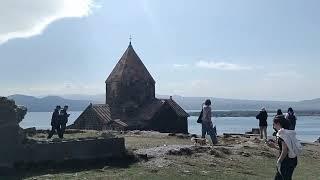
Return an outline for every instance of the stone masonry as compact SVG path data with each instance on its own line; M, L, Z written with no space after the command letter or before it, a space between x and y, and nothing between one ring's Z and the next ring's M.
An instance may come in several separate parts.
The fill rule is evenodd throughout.
M1 154L0 159L0 168L12 168L17 163L25 162L26 163L34 163L48 161L60 162L66 160L86 160L102 158L120 158L124 156L125 152L124 138L105 138L103 137L68 141L54 142L49 141L41 142L28 139L25 135L22 128L19 125L27 111L26 108L15 105L15 102L4 97L0 97L0 144L1 142L0 151Z

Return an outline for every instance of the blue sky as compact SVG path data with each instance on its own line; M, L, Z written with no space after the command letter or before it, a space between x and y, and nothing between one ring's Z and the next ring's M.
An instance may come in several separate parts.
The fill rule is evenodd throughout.
M320 87L318 83L320 59L320 13L318 9L320 2L316 0L303 1L299 0L264 0L230 0L226 1L208 0L195 1L141 0L132 1L128 0L109 1L97 0L83 0L75 1L61 0L35 1L23 7L18 0L6 1L0 8L0 67L0 95L5 96L16 93L40 96L52 94L104 94L104 82L127 47L130 34L133 38L132 45L156 81L156 93L170 95L176 94L184 96L205 96L246 99L283 100L297 100L320 98Z

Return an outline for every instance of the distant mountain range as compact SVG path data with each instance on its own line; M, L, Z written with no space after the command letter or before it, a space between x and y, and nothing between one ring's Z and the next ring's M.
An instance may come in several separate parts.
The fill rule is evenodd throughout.
M297 101L270 101L248 100L230 99L207 97L191 97L173 96L173 99L181 106L186 110L199 110L204 100L210 98L213 102L213 110L235 110L239 111L244 110L257 110L263 107L273 111L279 108L283 109L284 113L288 107L292 107L296 110L320 110L320 98L311 100ZM62 106L68 104L71 111L82 111L91 103L104 103L105 96L103 94L93 95L79 95L75 94L73 95L53 96L49 96L41 98L31 96L21 95L12 95L7 97L14 100L15 100L17 105L23 105L27 107L29 112L43 112L52 111L57 104ZM155 95L159 98L169 98L169 96L165 95Z
M57 96L49 96L41 98L33 97L34 96L18 95L12 95L7 98L15 100L16 104L26 106L29 112L44 112L53 111L57 104L63 107L64 105L68 105L70 111L81 111L85 109L91 102L90 100L75 100L67 99Z

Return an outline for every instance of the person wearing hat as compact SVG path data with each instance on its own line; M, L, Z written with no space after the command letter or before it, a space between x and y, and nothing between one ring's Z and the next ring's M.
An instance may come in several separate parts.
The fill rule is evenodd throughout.
M47 138L49 139L53 136L56 131L57 131L57 133L59 137L59 138L63 138L61 136L60 121L59 123L60 119L60 115L59 112L61 108L60 106L56 106L56 107L52 115L51 124L52 128L50 132L49 133Z
M60 135L62 139L64 134L66 127L66 125L68 121L68 117L71 115L67 113L68 107L66 104L64 107L60 112L60 121L61 129L60 133L61 131Z
M265 109L266 108L262 108L259 113L256 117L257 120L258 118L259 122L260 133L260 137L261 139L265 138L263 139L267 140L267 125L268 127L267 121L268 115Z

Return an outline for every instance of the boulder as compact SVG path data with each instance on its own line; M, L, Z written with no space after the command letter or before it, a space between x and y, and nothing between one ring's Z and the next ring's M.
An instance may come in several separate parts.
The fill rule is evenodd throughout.
M29 128L23 129L24 133L28 136L33 136L37 134L37 131L35 127L31 127L33 128Z
M260 129L258 128L252 128L252 134L260 134Z

